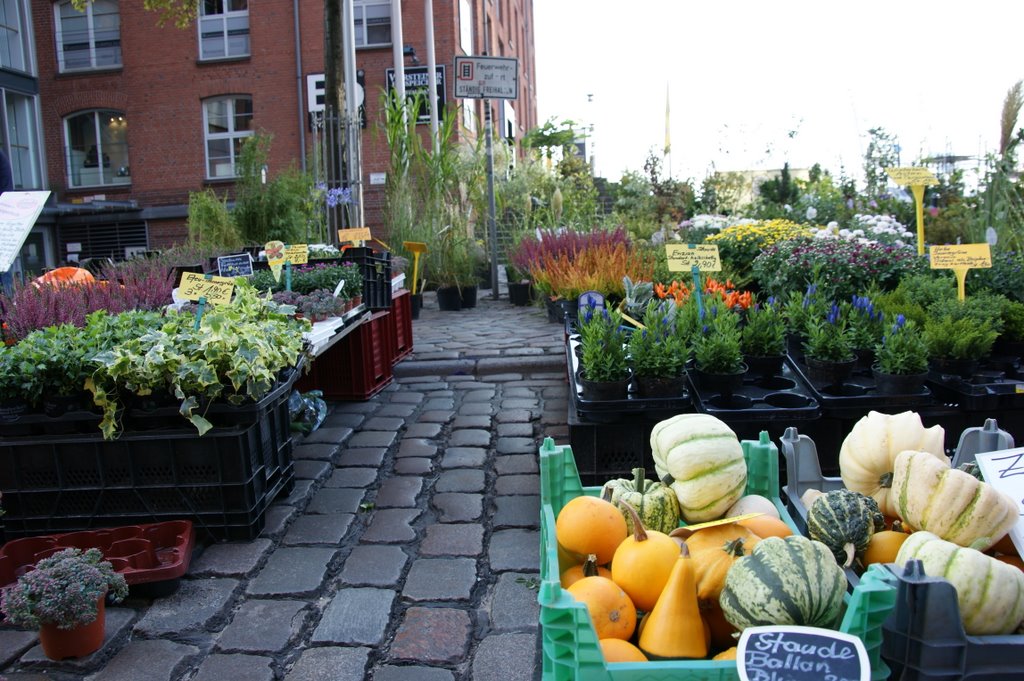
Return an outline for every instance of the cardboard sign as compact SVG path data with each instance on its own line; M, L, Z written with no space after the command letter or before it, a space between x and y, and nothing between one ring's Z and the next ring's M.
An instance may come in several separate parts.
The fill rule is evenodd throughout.
M980 268L991 268L991 260L990 247L986 242L981 244L937 245L930 247L930 265L931 269Z
M359 241L367 241L372 239L370 228L364 228L339 229L337 233L339 240L343 242L348 241L356 242Z
M250 276L253 274L253 267L252 258L249 253L243 253L217 257L219 275L225 277Z
M205 298L208 303L215 304L229 304L233 293L235 279L227 277L208 277L204 275L191 272L184 272L179 285L179 297L196 302L201 298Z
M1024 555L1024 446L1019 448L976 454L975 459L985 481L1000 491L1009 495L1016 501L1019 515L1018 521L1008 533L1019 554Z
M28 235L35 223L50 193L49 191L8 191L0 195L0 273L5 272L10 268L17 257Z
M309 249L307 244L293 244L285 246L284 252L284 259L294 265L306 264L308 260Z
M897 185L906 186L918 185L923 186L938 185L938 180L934 174L926 168L922 167L901 167L899 168L885 168L886 172L889 176Z
M870 681L871 670L865 646L857 636L824 628L792 626L747 627L740 637L737 653L737 670L741 681Z
M666 251L669 272L689 272L694 265L702 272L716 272L722 270L718 247L714 244L699 244L695 245L671 244L666 246Z

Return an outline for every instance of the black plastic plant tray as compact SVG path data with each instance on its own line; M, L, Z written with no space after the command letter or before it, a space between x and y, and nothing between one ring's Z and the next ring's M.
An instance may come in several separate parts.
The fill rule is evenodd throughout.
M815 419L820 415L820 406L814 393L800 376L789 366L784 363L781 374L767 376L749 373L744 378L742 387L734 391L731 396L717 391L702 389L690 373L691 390L695 404L700 411L717 417L726 422L737 420L748 421L802 420Z
M906 394L878 392L870 369L857 369L844 383L837 385L829 385L827 381L813 380L808 377L806 365L789 356L786 362L812 390L823 411L850 409L863 410L867 408L874 409L894 409L920 407L936 404L935 396L926 384L919 392Z
M648 413L671 415L693 411L693 402L689 391L684 389L679 396L663 398L638 397L635 392L635 383L630 385L627 398L616 400L587 400L582 397L582 387L578 378L580 360L574 351L578 343L578 336L571 336L566 343L567 353L567 362L572 406L579 415L594 422L607 423L617 421L623 414Z
M933 370L929 372L928 383L936 394L945 399L958 402L962 408L968 411L989 411L999 409L1024 409L1024 378L1013 377L1012 372L990 369L984 365L972 378L967 379Z

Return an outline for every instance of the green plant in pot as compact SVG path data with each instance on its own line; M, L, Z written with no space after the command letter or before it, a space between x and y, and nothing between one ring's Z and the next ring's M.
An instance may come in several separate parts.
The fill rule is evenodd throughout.
M469 241L465 235L457 234L453 227L447 227L439 234L426 254L428 276L437 287L439 308L443 310L456 310L461 309L462 288L476 283L474 272L474 260Z
M997 330L980 324L978 320L967 317L955 318L950 316L928 318L924 330L924 338L931 367L942 374L954 375L969 379L977 369L979 359L988 356L998 335Z
M779 305L774 297L769 297L764 304L756 302L746 310L744 324L741 331L741 349L744 359L751 371L764 375L774 375L781 372L786 352L786 323Z
M927 375L927 348L921 328L913 320L908 320L902 315L897 315L895 321L885 334L875 349L875 362L872 369L879 392L907 394L919 392Z
M601 309L591 300L579 316L579 329L582 366L580 376L584 399L610 399L625 398L631 374L626 347L626 333L622 328L621 314L609 305Z
M812 380L824 382L828 386L840 384L848 378L855 368L856 360L848 330L846 319L842 316L841 309L837 304L833 303L824 318L813 319L809 322L807 339L803 347L809 376Z
M716 391L729 400L735 390L742 385L743 375L748 368L742 361L741 342L741 334L738 315L717 301L712 301L704 309L703 324L699 332L692 340L692 353L694 358L696 382L706 391Z
M676 333L675 320L677 309L673 301L650 300L647 304L642 316L642 322L645 328L632 330L628 343L628 350L637 385L638 394L642 397L667 397L681 394L685 381L684 369L687 358L687 347L684 339Z
M85 551L75 548L68 548L39 561L33 569L20 576L15 584L3 590L0 607L8 622L16 626L39 630L42 647L47 656L56 660L87 655L101 647L104 635L104 601L120 602L128 595L128 587L124 577L116 573L110 562L104 560L101 552L95 548Z
M876 345L881 341L884 330L883 315L882 310L877 310L870 297L853 295L850 301L845 302L841 305L843 317L847 320L847 330L851 346L862 367L869 368L873 363L873 355Z

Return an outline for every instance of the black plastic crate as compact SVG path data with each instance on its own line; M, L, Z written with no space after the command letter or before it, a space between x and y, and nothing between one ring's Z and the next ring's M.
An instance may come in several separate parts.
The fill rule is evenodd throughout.
M582 484L586 486L600 485L612 478L633 478L632 469L643 466L653 477L654 466L650 445L650 434L657 421L638 418L629 418L613 423L593 423L579 417L570 409L568 419L570 444Z
M377 252L367 247L346 248L343 258L359 265L363 276L363 303L369 310L385 310L390 308L392 303L392 292L391 287L392 271L391 254L387 252Z

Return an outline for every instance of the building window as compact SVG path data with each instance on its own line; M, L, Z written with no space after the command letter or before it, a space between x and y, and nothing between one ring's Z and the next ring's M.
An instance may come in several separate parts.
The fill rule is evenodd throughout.
M36 122L37 118L37 102L35 97L7 91L4 95L4 105L6 117L7 140L15 190L27 190L42 187L41 171L38 151L39 147Z
M363 0L355 0L354 9L355 43L357 47L381 46L390 45L392 41L391 32L391 3L387 2Z
M206 146L206 179L232 178L237 176L237 165L243 142L253 134L252 123L252 99L248 96L233 96L206 100L203 105L204 131Z
M200 5L199 29L200 35L200 60L206 60L244 57L250 55L249 13L246 0L201 0Z
M56 36L59 70L63 72L78 70L112 68L121 66L120 22L118 4L112 0L96 0L85 5L84 11L75 10L70 1L60 2L55 5L56 21Z
M473 49L474 35L473 14L472 7L469 0L460 0L459 7L460 43L461 48L466 55L474 55Z
M25 24L25 17L20 0L0 0L0 67L23 72L31 72L33 68L33 61L29 52L31 41L24 38L31 35L30 30Z
M127 121L124 112L113 110L96 110L73 115L65 118L65 153L68 177L70 187L84 187L127 184L131 182L127 140Z

